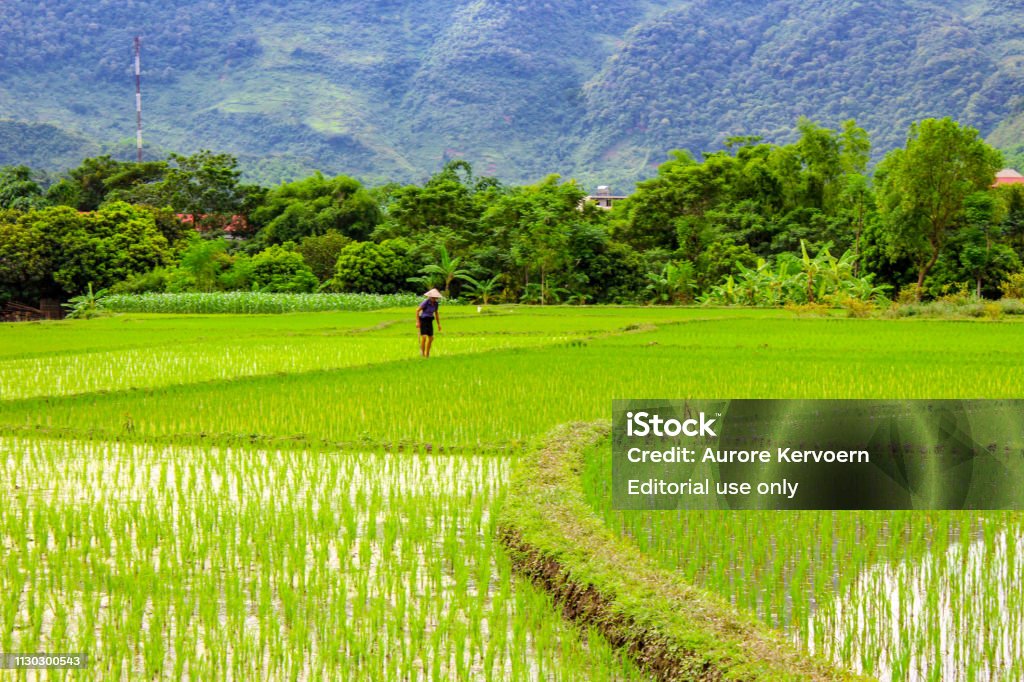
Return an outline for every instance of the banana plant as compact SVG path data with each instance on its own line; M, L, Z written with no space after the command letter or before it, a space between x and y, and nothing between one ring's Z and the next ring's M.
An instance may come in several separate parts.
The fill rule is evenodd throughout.
M496 289L500 275L496 275L489 279L480 281L467 275L461 278L469 285L465 289L466 293L475 301L487 306Z

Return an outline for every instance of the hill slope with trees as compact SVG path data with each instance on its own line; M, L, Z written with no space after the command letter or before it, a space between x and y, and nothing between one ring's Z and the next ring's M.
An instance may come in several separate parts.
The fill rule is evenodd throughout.
M391 179L422 182L451 158L468 158L481 172L515 182L536 181L549 172L627 187L650 175L671 149L719 149L731 135L754 134L785 144L801 114L832 128L853 117L872 135L875 157L902 144L910 121L949 115L978 129L1004 149L1018 146L1019 119L1024 108L1024 47L1014 30L1024 22L1024 6L1004 0L959 1L721 0L626 0L614 3L475 0L389 0L371 4L295 2L282 6L260 0L165 3L143 0L131 3L9 0L0 22L0 162L56 169L93 150L126 149L134 133L134 84L131 69L132 36L142 35L145 139L155 149L218 149L237 155L248 178L268 182L304 177L314 170L354 175L370 182ZM24 151L13 122L56 126L46 143Z

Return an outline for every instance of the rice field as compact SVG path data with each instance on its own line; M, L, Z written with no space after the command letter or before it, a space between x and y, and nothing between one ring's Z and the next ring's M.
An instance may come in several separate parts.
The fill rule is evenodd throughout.
M641 549L687 581L726 596L736 606L757 614L764 622L785 632L796 645L860 672L888 680L1024 680L1024 581L1021 563L1024 553L1024 514L1017 512L922 512L716 511L660 512L617 511L611 510L610 466L601 455L610 452L610 442L589 458L584 480L592 504L608 525L635 541Z
M193 448L0 438L0 481L8 494L0 513L3 589L0 646L4 651L88 651L94 662L81 676L93 679L414 679L629 679L630 669L616 660L603 643L552 618L546 596L515 580L494 538L491 517L511 465L510 458L362 452L263 451L206 445Z
M88 650L94 659L87 671L67 671L68 679L641 679L596 636L565 625L543 595L515 578L493 537L492 516L517 455L557 423L609 416L614 398L946 398L1023 397L1024 326L1016 322L800 319L782 311L645 308L545 308L452 306L430 361L418 358L411 308L259 315L131 314L88 320L0 327L0 534L0 651ZM783 631L802 647L884 680L1022 679L1024 632L1020 562L1024 513L613 513L607 508L605 458L596 450L586 473L592 504L606 522L682 578L716 591Z

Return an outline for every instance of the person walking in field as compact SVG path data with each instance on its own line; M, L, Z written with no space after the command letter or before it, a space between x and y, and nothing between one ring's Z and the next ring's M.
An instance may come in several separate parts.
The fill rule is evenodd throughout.
M444 296L435 288L424 294L424 299L417 308L416 315L416 322L419 332L421 355L425 358L429 358L434 334L433 325L435 318L437 322L437 331L441 332L441 324L439 312L439 302Z

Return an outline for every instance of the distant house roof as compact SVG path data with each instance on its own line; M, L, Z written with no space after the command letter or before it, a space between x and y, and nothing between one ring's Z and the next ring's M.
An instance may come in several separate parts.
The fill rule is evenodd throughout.
M1024 184L1024 175L1023 175L1014 169L1007 168L998 172L995 177L994 186L1010 185L1015 184Z
M614 202L628 198L628 195L618 195L612 194L610 186L606 185L597 186L597 193L588 195L584 198L583 202L593 202L599 207L605 209L610 209Z

